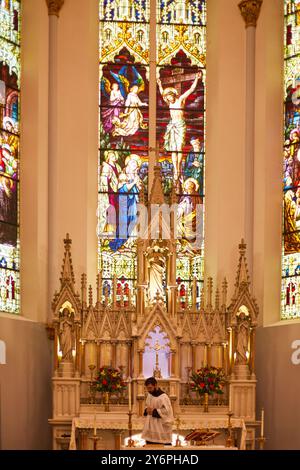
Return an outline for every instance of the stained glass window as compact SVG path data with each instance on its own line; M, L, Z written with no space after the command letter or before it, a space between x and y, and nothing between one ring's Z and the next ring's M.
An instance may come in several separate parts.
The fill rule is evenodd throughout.
M150 48L156 47L157 109L157 126L150 133L156 132L157 152L157 162L161 167L166 202L174 201L174 193L178 206L178 218L189 219L192 232L199 232L199 227L196 223L196 210L200 208L200 222L201 240L197 245L192 238L187 236L187 226L183 226L178 236L177 249L178 253L177 272L178 291L184 293L185 302L191 302L192 279L197 278L199 297L203 275L203 256L205 133L206 30L206 0L158 0L156 9L157 37L150 46L150 0L100 0L99 32L100 54L99 119L100 123L99 156L99 212L98 217L99 269L110 290L115 277L122 288L133 287L136 277L136 226L137 206L141 198L141 191L146 197L148 192L149 153L149 114L153 105L149 101Z
M285 66L284 70L285 112L285 134L283 168L284 214L284 220L282 278L282 319L300 318L300 0L284 0L285 16Z
M1 130L0 137L0 311L19 313L20 303L19 249L19 166L20 92L20 36L21 0L0 0L0 126Z
M203 229L204 225L204 176L205 154L205 91L206 69L206 0L159 0L157 4L157 74L158 78L157 101L157 139L159 143L159 161L161 166L165 196L176 191L178 208L177 278L178 290L181 304L184 309L192 301L192 282L195 277L198 283L197 296L199 304L201 287L203 279L204 257ZM180 222L181 218L190 221L189 228ZM193 234L201 232L200 240L193 240Z
M100 2L100 38L100 61L99 112L100 131L99 150L100 154L99 175L99 194L98 213L99 267L104 283L104 290L111 292L114 279L117 287L117 295L128 297L128 290L132 291L136 277L136 239L134 226L141 187L147 192L148 170L148 133L149 75L149 0L105 0Z

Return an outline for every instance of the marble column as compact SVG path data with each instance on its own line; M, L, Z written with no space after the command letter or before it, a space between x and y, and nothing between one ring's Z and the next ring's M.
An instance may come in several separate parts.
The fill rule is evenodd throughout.
M58 337L58 326L56 325L55 324L54 342L54 374L56 375L58 372L59 365L58 352L58 342L59 344Z
M77 323L75 327L76 329L76 349L75 368L75 372L76 376L80 376L80 358L81 354L80 341L80 325Z
M248 256L247 254L249 274L251 279L253 278L253 269L254 223L254 173L255 151L255 83L256 61L256 27L260 12L263 0L242 0L239 4L239 8L242 16L245 22L246 30L246 91L245 108L246 112L245 121L245 171L244 175L245 203L244 212L245 216L244 229L244 235L248 248Z
M196 367L196 343L191 342L193 343L191 344L192 350L192 364L191 362L192 371L195 371Z
M59 162L58 147L58 82L58 29L59 15L65 0L46 0L48 8L49 20L49 73L48 96L48 186L49 197L48 208L49 225L48 234L48 257L49 261L48 268L48 299L50 300L55 288L57 281L56 274L51 262L54 253L53 246L56 241L57 234L52 233L53 226L52 223L55 217L55 207L54 203L55 198L57 181L56 179L58 162Z
M156 20L157 22L156 13L156 0L150 0L150 69L149 92L149 162L149 190L151 190L154 178L154 167L156 163L157 158L156 131L156 114L157 92L156 77L157 69L156 64L157 60L156 53L156 46L157 42L156 33Z

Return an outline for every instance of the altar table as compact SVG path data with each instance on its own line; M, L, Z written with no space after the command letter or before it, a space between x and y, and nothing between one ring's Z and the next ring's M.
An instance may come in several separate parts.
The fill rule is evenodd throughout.
M88 414L73 418L72 423L72 429L69 450L76 450L76 431L80 429L91 430L112 430L128 431L128 417L126 413L110 412L107 413L99 412L94 415ZM179 432L186 431L190 431L198 429L206 429L215 430L228 428L228 417L225 415L221 415L210 413L198 415L191 415L185 413L180 415L181 424ZM247 431L245 421L241 418L233 418L231 420L232 429L240 429L241 435L239 449L246 450L246 439ZM132 422L132 429L134 435L142 431L144 423L144 418L134 416ZM220 446L203 446L204 450L212 450L213 447L220 449ZM173 446L168 449L177 450ZM174 426L174 433L176 433L176 427ZM184 449L180 446L180 450Z

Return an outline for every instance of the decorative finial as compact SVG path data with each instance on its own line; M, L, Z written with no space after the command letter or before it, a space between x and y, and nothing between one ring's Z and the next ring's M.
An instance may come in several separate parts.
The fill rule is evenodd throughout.
M162 185L161 168L159 165L155 165L154 168L154 179L150 195L150 203L153 204L164 204L165 201L164 196Z
M93 289L91 285L89 285L89 305L92 306L93 304Z
M69 235L67 232L66 237L64 240L65 249L68 251L70 250L72 244L72 240L71 240Z
M48 12L49 16L55 16L59 17L59 14L62 7L64 3L64 0L46 0L46 1L48 8Z
M218 312L219 309L220 303L220 297L219 288L216 289L215 298L215 308Z
M247 246L244 240L245 239L242 239L240 244L239 245L239 249L240 255L238 268L237 273L235 286L236 288L236 292L237 292L240 286L245 284L249 286L250 284L250 280L249 276L247 263L246 258L246 250Z
M65 239L64 240L64 257L63 261L60 282L61 280L61 284L65 284L68 283L70 284L72 289L74 290L75 282L74 270L73 269L71 251L72 240L70 238L69 234L67 234Z
M242 239L240 244L239 247L240 254L243 255L246 253L247 246L244 239Z
M256 27L260 12L263 1L264 0L243 0L239 3L239 7L242 15L245 21L246 27L246 28L251 27Z

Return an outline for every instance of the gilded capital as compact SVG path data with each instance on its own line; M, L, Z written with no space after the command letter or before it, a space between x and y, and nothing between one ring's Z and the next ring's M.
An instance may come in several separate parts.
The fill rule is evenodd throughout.
M48 8L48 12L49 16L55 16L59 17L59 14L62 7L64 3L64 0L46 0L46 1Z
M241 14L245 21L246 27L247 28L251 26L256 27L260 12L263 1L264 0L242 0L239 4L239 9L240 7Z

